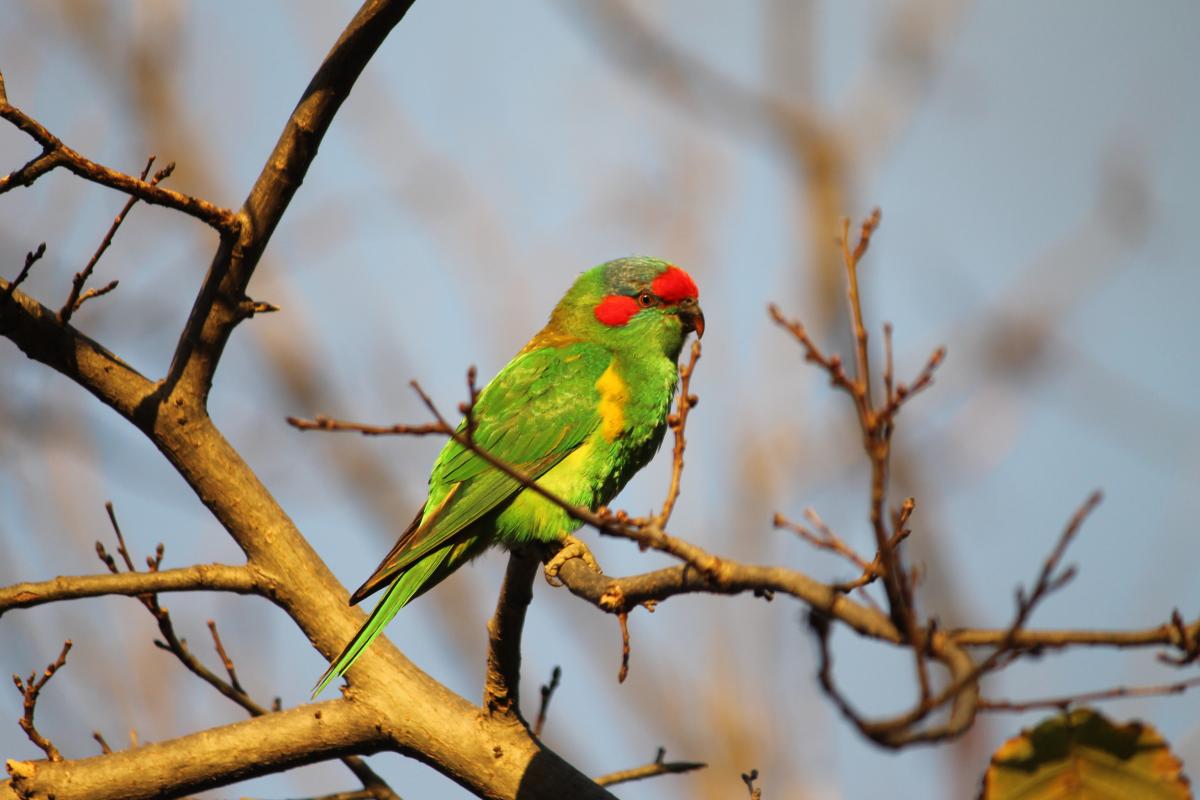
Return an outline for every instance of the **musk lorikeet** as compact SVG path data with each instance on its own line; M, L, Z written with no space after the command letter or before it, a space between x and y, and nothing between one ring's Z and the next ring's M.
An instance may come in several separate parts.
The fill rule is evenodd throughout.
M649 462L664 440L666 419L678 379L678 358L687 333L704 334L704 320L695 283L685 271L666 262L648 257L629 257L608 262L583 273L555 307L546 326L481 391L473 410L475 443L521 471L564 500L593 510L611 501L632 475ZM379 605L319 681L313 696L346 671L400 609L493 544L516 545L530 540L561 541L581 526L579 521L452 439L445 445L431 470L427 503L375 571L349 599L353 605L381 589L387 589Z

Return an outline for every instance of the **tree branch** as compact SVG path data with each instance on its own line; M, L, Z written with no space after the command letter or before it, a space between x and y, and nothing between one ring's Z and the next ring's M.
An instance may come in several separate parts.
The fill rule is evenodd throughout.
M524 723L519 706L519 687L521 652L521 637L527 609L532 599L532 583L540 566L538 560L524 553L511 552L494 615L488 622L489 646L483 702L490 714L512 717Z
M166 379L167 394L173 394L177 386L182 388L185 402L204 405L222 352L235 325L253 313L253 304L245 295L247 285L278 223L299 188L332 121L372 56L412 5L413 0L366 0L329 52L302 95L236 218L241 222L235 241L227 235L216 253L180 337Z
M111 224L108 230L90 259L83 269L75 274L68 298L57 314L61 323L66 323L86 300L106 293L117 287L117 281L113 281L101 289L91 289L81 295L81 290L92 273L100 258L111 244L116 232L139 198L132 196L126 202ZM154 175L149 185L156 186L174 171L175 166L173 161ZM139 179L145 181L155 160L155 156L151 155Z
M380 732L372 714L356 702L339 699L258 717L171 740L84 759L59 762L7 761L7 767L12 780L0 785L0 800L30 797L85 797L91 800L150 800L167 796L176 797L222 785L358 752L372 752L388 746L388 737Z
M706 768L707 764L703 762L665 762L665 748L660 747L654 760L642 766L618 771L597 777L596 782L603 786L610 786L668 774L680 774Z
M369 0L344 32L305 93L241 213L243 225L237 238L224 235L164 382L153 383L69 325L61 325L52 312L18 292L0 294L0 332L29 355L75 380L145 433L245 553L261 593L285 610L326 658L336 653L362 622L362 613L345 605L346 592L258 478L208 417L204 404L212 376L232 326L255 310L243 291L270 235L312 160L318 141L367 60L410 4ZM349 695L371 712L373 729L383 731L389 748L418 757L480 797L537 800L559 797L612 798L606 791L532 738L526 728L480 717L479 709L423 673L382 637L360 660ZM254 761L255 748L235 748L204 777L207 786L286 768L284 760ZM119 786L126 782L116 766L108 775ZM137 763L121 759L116 765L136 769ZM220 739L220 731L196 735ZM352 750L342 746L328 758ZM130 775L129 786L142 780Z
M221 591L242 594L258 593L258 586L251 570L246 567L220 564L202 564L189 567L152 572L130 572L76 576L60 576L44 582L24 582L0 588L0 616L12 609L28 608L52 602L111 595L135 596L159 592L196 591Z
M896 643L901 641L900 633L885 614L860 604L833 589L798 572L780 567L752 565L721 559L712 574L707 574L688 563L637 575L619 578L598 574L577 558L563 562L560 579L573 594L610 613L615 613L641 605L657 603L675 595L702 593L731 595L765 590L789 595L829 614L859 633L875 639Z
M138 411L155 390L155 384L96 342L68 324L60 324L56 313L19 291L8 291L12 285L0 278L0 331L0 335L9 339L29 357L50 367L78 383L125 418L144 430L148 420L136 417Z
M224 233L236 231L238 223L232 212L204 200L161 187L94 162L66 145L38 122L8 102L0 74L0 116L28 135L43 148L43 153L17 170L0 178L0 195L18 186L27 186L46 173L61 166L84 179L119 191L148 203L175 209L195 218Z
M17 673L12 676L14 684L23 697L23 714L19 721L19 725L31 741L43 751L51 762L60 762L64 759L56 746L38 731L34 723L34 715L40 692L59 669L65 665L67 656L72 646L71 640L66 640L57 659L45 668L40 678L33 671L25 681Z

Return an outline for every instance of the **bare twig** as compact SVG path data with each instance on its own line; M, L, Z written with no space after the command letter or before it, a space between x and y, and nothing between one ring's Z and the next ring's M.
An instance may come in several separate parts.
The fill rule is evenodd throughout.
M779 325L789 331L804 348L806 361L819 365L829 376L831 385L843 390L855 398L860 390L858 384L850 380L845 372L841 357L836 354L826 356L812 339L803 323L798 320L789 320L773 302L767 308L772 319Z
M894 389L894 364L893 341L893 325L886 321L883 325L883 335L885 355L885 364L883 374L883 381L885 392L885 401L889 406L893 401L895 396Z
M774 528L787 528L817 548L836 553L852 563L862 572L865 583L878 575L878 566L868 562L827 526L814 509L805 508L804 513L815 531L792 521L780 513L776 513L773 520Z
M889 398L885 406L877 414L888 424L892 423L899 409L909 400L932 384L934 373L939 366L944 362L947 352L946 348L940 346L935 349L918 375L910 385L902 383L895 385L894 390L889 390Z
M238 679L234 663L227 653L219 636L216 624L214 620L208 620L208 625L214 644L215 649L222 662L228 676L230 686L236 691L246 693Z
M842 221L841 244L847 279L847 295L855 343L856 374L854 379L859 388L859 401L863 411L872 407L868 349L868 335L863 319L858 283L857 267L869 245L872 234L878 227L881 216L880 208L875 208L872 213L862 224L857 245L851 250L849 235L850 220L846 217Z
M1018 649L1019 635L1037 605L1050 594L1066 585L1075 576L1075 567L1069 567L1058 573L1058 567L1067 548L1077 534L1086 518L1102 500L1102 492L1096 490L1082 503L1069 520L1052 551L1042 565L1032 591L1028 594L1020 586L1016 591L1016 611L1005 635L993 652L977 665L970 675L964 677L963 681L972 681L993 669ZM953 696L953 691L962 687L952 684L942 693L947 697Z
M623 683L627 677L629 669L629 661L631 653L630 638L628 627L628 610L623 610L616 614L620 629L622 641L621 664L618 675L618 682Z
M127 547L118 521L115 515L115 510L112 501L105 501L105 509L118 543L117 551L122 557L127 568L131 573L136 571L130 554ZM111 559L107 559L104 554L102 544L96 542L97 552L113 573L118 571Z
M756 788L754 783L758 780L759 774L757 769L752 769L747 773L742 773L741 778L747 789L750 800L761 800L762 794L761 788Z
M1131 687L1121 686L1109 689L1063 696L1022 701L992 700L980 699L979 706L981 711L1022 712L1042 708L1056 708L1065 709L1071 706L1116 699L1147 697L1180 694L1200 685L1200 676L1169 684L1139 687Z
M39 678L35 672L31 672L27 680L23 680L17 673L12 676L16 688L23 696L23 714L18 723L32 743L41 749L50 761L61 762L64 758L51 741L39 732L34 723L35 708L40 692L57 671L65 665L67 656L72 646L71 640L66 640L57 659L48 666Z
M81 295L81 290L92 273L98 261L110 245L117 230L139 198L131 195L117 215L89 261L81 271L75 274L68 298L57 314L61 324L66 324L74 313L89 299L103 295L116 288L118 281L114 280L101 289L91 289ZM153 176L148 185L156 186L174 171L175 166L173 161ZM156 157L151 155L138 180L145 182Z
M96 163L66 145L38 122L8 102L6 98L0 101L0 116L29 136L43 148L43 153L14 172L0 178L0 195L18 186L28 186L42 175L58 167L64 167L81 178L119 191L149 203L175 209L195 218L222 232L237 232L239 224L233 212L201 199L163 188Z
M544 729L547 717L549 705L556 690L560 683L562 672L561 667L556 664L551 673L550 681L540 687L540 702L539 709L533 729L534 735L540 738Z
M156 593L151 592L136 595L155 619L163 638L154 642L156 646L173 654L191 672L241 707L253 718L281 711L281 703L278 697L269 709L256 702L240 684L234 663L222 643L214 621L209 620L208 625L216 651L228 676L227 681L210 670L190 651L185 640L178 637L168 610L159 603ZM106 502L105 508L118 543L118 552L128 569L128 573L120 573L114 559L108 555L100 541L96 543L98 556L118 578L136 576L149 584L153 575L159 577L175 573L186 573L190 570L159 571L164 553L163 544L157 544L155 555L146 558L149 573L138 573L135 568L111 502ZM358 756L345 756L340 758L364 784L364 789L376 800L400 800L384 780L379 776ZM249 571L244 568L227 568L240 570L249 578Z
M17 276L7 287L4 291L7 296L11 297L16 288L27 278L34 264L44 256L46 249L46 243L42 242L35 250L27 253L23 267Z
M635 781L667 774L680 774L706 768L707 764L703 762L665 762L665 748L659 747L654 760L642 766L610 773L597 777L594 781L602 786L608 786Z
M660 513L655 518L656 525L665 529L679 495L684 453L686 445L685 428L689 411L698 403L698 398L690 393L690 382L701 353L701 343L697 338L692 344L690 358L688 364L679 368L680 386L676 412L668 417L668 424L674 435L671 478L667 494Z
M109 282L102 287L96 288L89 288L81 295L73 301L68 312L64 314L64 323L88 300L108 294L117 288L119 284L119 280L115 279Z
M323 416L318 416L310 420L290 416L285 419L290 425L302 431L335 431L356 432L369 436L392 435L451 435L454 431L442 422L417 425L408 425L376 426L338 420Z
M61 576L44 582L26 582L0 588L0 616L12 609L28 608L53 602L110 595L138 596L159 592L192 591L222 591L244 594L259 593L259 588L253 574L246 567L221 564L200 564L185 568L150 572L116 572L109 574L74 576ZM107 564L111 559L100 545L101 558Z
M901 729L915 724L923 719L932 711L951 701L958 704L967 692L974 698L978 693L978 682L980 677L1018 658L1021 651L1016 647L1017 635L1037 605L1051 593L1063 587L1074 576L1074 568L1069 567L1061 572L1057 570L1067 547L1076 535L1087 517L1103 498L1099 491L1090 495L1069 520L1055 547L1042 566L1032 591L1028 594L1019 587L1016 594L1017 608L1007 634L997 647L979 663L971 664L969 669L960 669L947 686L932 697L925 687L921 701L910 711L884 723L865 723L835 691L829 672L830 661L826 642L827 630L823 635L816 625L822 645L821 678L822 685L831 696L836 698L844 713L870 735L893 736ZM895 741L906 742L910 738L902 734ZM930 636L930 645L940 637Z

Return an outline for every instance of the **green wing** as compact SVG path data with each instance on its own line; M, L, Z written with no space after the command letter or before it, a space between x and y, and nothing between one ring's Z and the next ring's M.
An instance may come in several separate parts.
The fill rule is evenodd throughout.
M583 443L600 425L596 382L612 362L610 351L595 344L576 343L559 348L546 347L520 354L502 370L480 394L474 410L476 442L489 453L509 463L530 477L540 477ZM391 582L398 575L425 556L448 543L475 522L508 500L521 488L520 483L453 439L449 441L436 461L430 477L429 502L372 575L353 595L350 602L355 603ZM465 420L458 430L465 431Z

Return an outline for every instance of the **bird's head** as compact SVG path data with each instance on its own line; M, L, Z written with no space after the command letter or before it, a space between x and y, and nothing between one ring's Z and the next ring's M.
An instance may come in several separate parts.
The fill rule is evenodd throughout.
M551 325L561 334L600 343L616 351L656 348L672 359L677 358L687 334L693 331L702 337L704 329L704 317L698 302L698 290L692 278L683 270L662 260L646 257L628 257L608 262L583 273L560 302L551 319Z

